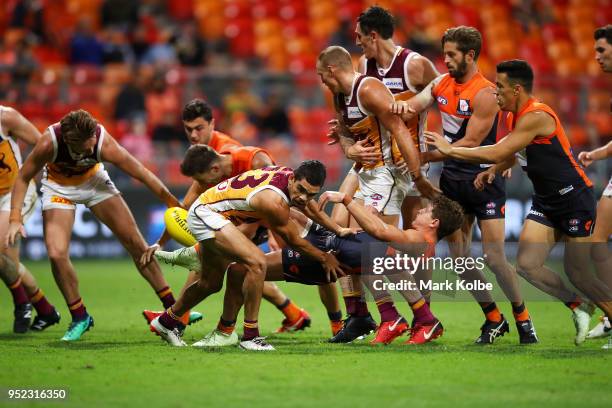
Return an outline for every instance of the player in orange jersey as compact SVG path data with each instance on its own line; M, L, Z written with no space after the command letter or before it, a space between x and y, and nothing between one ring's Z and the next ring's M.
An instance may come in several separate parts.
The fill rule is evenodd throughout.
M19 241L12 246L7 248L3 246L0 250L0 277L11 291L14 305L14 319L13 332L18 333L24 333L29 329L39 331L59 322L60 318L59 314L53 306L49 303L30 272L19 260ZM0 105L0 236L4 237L8 228L11 197L10 193L22 162L21 152L19 146L16 142L20 139L30 145L34 145L40 137L39 131L15 109ZM35 183L31 182L28 186L22 214L25 220L34 212L37 196ZM32 306L36 309L37 315L33 323L31 322Z
M157 293L163 305L168 308L175 301L157 262L142 266L138 263L147 246L128 207L104 168L102 161L110 162L129 175L145 184L160 200L170 207L178 206L179 202L159 179L132 156L85 110L77 110L67 114L59 122L49 126L37 143L20 170L12 191L10 221L7 237L7 245L14 245L20 234L24 235L21 211L29 183L44 167L42 198L45 243L55 279L72 314L72 322L62 340L69 341L77 340L94 324L93 319L87 312L79 292L77 275L68 255L76 204L85 204L98 219L108 227L120 241L134 260L140 273Z
M477 63L482 44L480 32L472 27L461 26L448 29L442 39L445 61L449 72L437 78L422 92L408 101L395 103L392 111L403 113L404 119L408 119L436 103L442 115L444 136L456 146L482 146L495 144L499 109L495 101L495 86L480 73ZM481 192L476 189L473 183L477 175L489 166L462 162L448 158L435 151L430 151L423 154L424 161L445 161L439 183L443 193L463 206L467 216L463 228L447 238L454 257L465 257L471 255L471 240L474 223L476 219L482 232L482 243L488 266L493 271L502 290L511 303L521 343L536 343L537 339L529 314L525 306L514 267L507 261L504 248L505 234L505 185L502 178L497 178ZM472 291L473 295L480 304L486 319L476 343L489 344L509 331L509 325L488 291ZM482 271L472 267L461 275L465 280L485 281Z
M596 212L596 203L591 182L575 158L559 118L550 107L537 101L532 95L534 75L528 63L521 60L510 60L497 64L496 92L497 102L501 109L511 113L508 117L508 126L510 133L496 144L471 148L452 145L440 135L430 132L426 133L427 142L436 147L441 154L452 159L473 163L495 163L495 171L500 172L511 166L517 153L521 156L521 160L534 187L532 206L521 233L517 258L517 269L523 277L540 289L571 306L576 300L576 296L566 288L559 276L543 265L556 241L565 240L564 270L572 284L597 304L609 319L612 312L612 290L589 272L590 251ZM590 318L579 322L573 314L577 330L575 341L577 345L585 340Z

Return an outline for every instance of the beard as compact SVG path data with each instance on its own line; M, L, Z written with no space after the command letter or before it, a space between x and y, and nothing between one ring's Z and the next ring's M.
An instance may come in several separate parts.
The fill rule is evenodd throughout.
M459 64L458 64L457 68L453 70L449 69L449 75L453 78L455 79L463 77L466 74L467 70L467 63L465 60L465 56Z

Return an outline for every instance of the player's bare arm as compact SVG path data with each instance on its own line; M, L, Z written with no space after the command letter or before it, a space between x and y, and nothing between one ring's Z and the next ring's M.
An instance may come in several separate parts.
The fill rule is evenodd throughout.
M343 193L335 191L327 191L322 194L318 203L320 209L323 209L327 203L343 203L347 209L364 231L376 238L382 241L396 243L407 243L411 242L408 232L391 225L385 223L376 215L371 213L362 205L355 201L349 196Z
M303 255L316 260L321 263L327 274L330 281L336 280L338 276L342 276L343 274L339 263L333 254L324 252L315 247L309 242L300 236L299 230L296 223L290 221L290 208L286 202L276 193L270 190L263 190L255 195L251 200L250 205L263 215L269 228L280 236L289 246Z
M479 146L486 137L490 130L499 111L499 108L497 104L495 90L487 87L477 93L472 104L473 112L468 123L464 137L451 144L455 147L474 147ZM440 152L430 151L423 154L424 159L428 162L440 161L445 158ZM426 131L425 134L429 134L434 132Z
M25 236L23 228L21 210L22 212L23 205L29 182L35 177L46 164L52 160L54 151L51 136L47 130L42 137L38 139L31 153L29 154L20 170L13 186L11 198L11 207L8 230L5 245L8 246L13 246L18 234Z
M256 153L252 160L252 169L257 169L262 168L268 166L273 166L274 164L270 156L264 152L260 151L260 152Z
M477 190L482 191L485 185L493 183L499 172L504 177L509 179L511 169L516 162L516 156L511 156L502 162L495 164L484 171L478 174L474 180L474 185Z
M435 79L440 76L440 75L433 65L425 56L418 55L412 58L411 58L406 67L407 76L410 80L410 84L419 92L423 90Z
M342 115L338 109L337 104L334 102L336 110L336 131L338 138L338 140L345 155L348 159L362 164L375 163L382 159L382 153L374 146L368 146L368 142L366 138L358 141L351 135L349 130L343 120Z
M333 232L340 237L344 237L355 233L357 231L354 229L342 227L334 221L323 211L319 210L318 203L314 200L310 200L307 205L303 210L304 214L309 218L317 223L321 225L328 230Z
M577 156L582 165L586 167L590 166L594 162L592 161L602 160L612 156L612 140L609 143L601 147L591 151L586 151L582 152Z
M153 173L145 167L114 139L111 135L107 133L104 139L101 154L102 161L106 161L113 164L127 174L143 183L168 207L180 207L181 203Z
M1 121L3 130L7 131L13 138L21 140L30 145L34 145L40 139L41 135L37 128L21 114L13 108L8 107L3 109L0 120Z
M556 126L554 119L549 115L542 111L534 111L526 114L518 120L514 130L495 145L474 147L456 147L448 143L442 136L435 133L427 132L425 135L427 144L434 146L444 155L461 160L477 163L501 163L526 147L536 136L546 136L551 134L555 130Z
M412 179L420 193L427 198L432 198L439 194L439 190L432 185L421 174L420 152L412 142L410 132L399 116L395 115L389 111L388 106L393 101L393 97L390 91L379 81L371 80L367 80L361 87L359 91L359 96L364 108L376 116L381 123L390 133L393 139L395 139Z
M432 80L421 92L406 101L393 101L389 106L389 110L393 113L401 116L402 120L407 121L412 119L419 113L423 112L434 104L435 100L433 93L433 89L443 78L444 76L449 74L444 74Z

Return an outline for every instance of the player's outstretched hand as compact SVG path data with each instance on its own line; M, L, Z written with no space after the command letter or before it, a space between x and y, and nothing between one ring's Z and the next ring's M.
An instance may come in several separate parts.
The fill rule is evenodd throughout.
M335 191L325 191L319 198L318 203L318 207L319 211L323 211L328 202L335 203L339 203L343 202L344 198L345 198L346 194L341 192Z
M329 129L327 135L327 137L331 140L326 144L330 145L337 144L339 141L339 123L337 119L333 119L329 121L328 120Z
M486 184L490 184L494 181L496 176L495 172L486 170L480 173L475 178L473 183L476 190L481 191L483 190Z
M425 177L421 176L414 182L417 189L421 194L424 198L431 199L435 198L441 194L441 190L436 187Z
M351 228L341 227L336 233L337 236L341 237L345 237L354 235L358 233L358 232L362 230L359 228Z
M592 157L590 152L589 152L584 151L579 153L578 158L578 159L583 166L586 167L590 166L593 162L594 161Z
M150 246L145 250L140 259L140 262L141 266L145 266L151 262L153 258L154 253L159 249L160 249L160 245L156 243Z
M325 255L325 260L321 263L325 271L327 280L329 282L334 282L340 277L345 276L345 274L341 268L340 264L335 255L328 251Z
M347 149L346 154L347 158L354 161L364 164L373 164L381 160L382 160L382 154L378 148L374 146L365 146L370 142L366 139L363 139L356 142Z
M427 131L424 132L425 140L426 144L432 146L436 147L442 154L446 155L450 154L452 147L450 143L441 135L435 132Z
M26 237L25 229L22 223L18 222L11 222L9 225L5 242L5 248L13 247L18 240L18 236Z
M390 104L390 111L395 114L400 115L403 121L408 121L415 117L417 114L416 110L406 101L397 101Z
M508 168L502 172L502 177L507 179L511 178L512 174L512 168Z

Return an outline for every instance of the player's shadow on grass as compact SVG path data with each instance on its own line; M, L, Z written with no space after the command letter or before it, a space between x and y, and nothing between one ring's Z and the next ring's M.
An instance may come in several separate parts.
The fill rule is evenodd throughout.
M27 333L19 334L10 332L6 332L4 333L0 333L0 341L22 341L25 339L30 340L28 339L32 339L36 337L33 333Z
M139 348L146 345L156 345L147 340L137 341L132 340L128 341L106 341L102 342L98 341L87 341L86 339L74 342L68 342L59 340L47 342L46 345L51 348L62 349L85 350L100 350L122 348Z
M584 347L577 347L573 346L565 348L551 348L546 346L546 344L532 345L507 344L487 345L482 345L473 344L462 346L449 346L448 352L455 352L459 351L465 353L489 354L504 355L519 355L519 354L548 359L573 359L587 357L602 357L602 352L599 347L593 349Z

